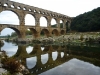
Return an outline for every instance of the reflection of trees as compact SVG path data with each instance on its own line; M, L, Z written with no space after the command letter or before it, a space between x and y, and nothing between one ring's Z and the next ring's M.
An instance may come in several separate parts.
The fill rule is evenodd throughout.
M70 49L72 54L78 55L81 56L85 56L91 58L95 58L99 59L100 57L100 53L99 55L100 51L100 49L99 51L100 47L92 47L82 46L84 47L80 46L71 46Z
M69 48L71 52L71 56L72 54L73 56L74 57L81 60L89 62L97 66L100 66L100 53L99 55L100 51L100 46L96 47L98 46L94 46L88 45L90 46L70 46Z
M66 45L60 46L54 45L42 46L43 47L44 47L43 51L41 48L41 45L34 45L32 51L28 54L26 50L26 46L20 45L22 46L18 46L18 48L17 52L14 56L18 58L23 62L24 62L24 65L26 65L26 59L32 57L36 57L36 64L33 68L29 69L31 73L32 72L34 74L38 74L44 72L57 66L62 64L63 63L68 61L73 58L77 58L77 59L86 61L92 63L92 64L100 66L100 58L99 60L100 56L99 53L100 53L99 49L100 49L99 47L91 46L87 46L79 45L81 46L70 45ZM45 55L43 54L48 54L48 59L46 63L44 65L41 61L41 55ZM57 57L54 61L53 58L52 53L56 51L57 53ZM64 54L64 55L62 58L61 55L62 51Z

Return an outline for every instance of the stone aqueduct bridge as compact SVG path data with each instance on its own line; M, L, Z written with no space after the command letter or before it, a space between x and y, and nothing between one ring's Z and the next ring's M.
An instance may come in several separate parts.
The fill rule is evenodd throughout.
M36 38L40 37L40 34L42 30L47 37L52 36L52 33L56 35L57 36L61 35L66 33L66 24L68 21L68 27L70 27L70 25L72 18L62 14L54 12L47 10L46 10L32 6L27 5L11 1L7 0L0 0L0 13L3 11L7 10L10 11L14 12L18 17L19 21L19 25L4 24L0 24L0 32L5 28L10 28L14 30L18 35L19 40L24 41L25 39L25 35L26 37L25 33L27 29L29 29L33 32L33 36ZM35 20L35 26L33 26L25 25L25 16L28 14L32 14L30 15L34 16ZM47 27L44 27L40 26L40 19L41 17L45 17L47 21ZM51 20L54 19L55 19L57 24L55 28L52 28L51 25ZM61 27L60 29L60 20L62 21L63 25L62 29Z

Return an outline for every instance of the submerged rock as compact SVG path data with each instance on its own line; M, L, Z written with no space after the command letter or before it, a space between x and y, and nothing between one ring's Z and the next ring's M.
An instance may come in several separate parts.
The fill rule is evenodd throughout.
M0 75L5 74L6 75L7 74L7 70L6 70L2 68L0 68Z
M13 74L15 75L24 75L22 73L18 72L18 73Z
M27 68L26 70L26 67L24 65L20 64L19 71L23 74L28 74L29 72Z

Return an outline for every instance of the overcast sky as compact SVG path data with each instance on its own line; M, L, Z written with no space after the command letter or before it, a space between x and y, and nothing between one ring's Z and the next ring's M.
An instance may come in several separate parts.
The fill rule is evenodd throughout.
M25 4L32 6L33 6L44 9L60 13L71 17L74 17L80 14L82 14L86 12L90 11L98 7L100 7L100 0L12 0L10 1L14 1ZM14 23L18 24L19 22L18 17L9 17L12 15L16 15L14 13L8 12L7 11L5 12L0 13L0 23L10 23L12 22L12 25ZM5 29L3 31L2 29L1 35L5 35L9 34L14 30ZM27 16L27 19L29 16L31 15ZM9 32L6 31L10 30L9 31ZM13 21L11 21L12 19ZM5 21L6 19L6 22Z

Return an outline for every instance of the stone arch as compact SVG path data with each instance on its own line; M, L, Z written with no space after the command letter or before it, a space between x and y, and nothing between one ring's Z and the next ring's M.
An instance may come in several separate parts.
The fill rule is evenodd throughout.
M7 27L13 30L17 33L19 39L20 37L21 39L21 34L19 30L13 27ZM3 30L2 28L1 32ZM4 27L4 29L5 29L5 28Z
M11 27L8 27L14 30L17 34L19 38L21 38L21 34L19 30L15 28Z
M42 64L46 64L48 62L48 58L49 56L48 56L48 53L46 54L41 55L41 62L42 62ZM45 59L44 59L45 58ZM45 60L45 61L44 61Z
M57 57L58 52L56 51L54 52L52 52L53 61L54 61L58 58Z
M64 28L64 22L61 18L60 23L60 28Z
M61 35L63 35L67 32L65 30L61 30Z
M41 46L41 51L44 51L45 47Z
M61 58L65 57L64 56L64 52L61 52Z
M34 25L35 27L35 16L31 14L26 14L25 17L25 25Z
M36 55L35 57L27 58L26 61L27 68L30 69L34 68L36 66L36 62L33 61L37 61ZM35 63L30 63L33 62ZM32 65L29 65L30 64Z
M57 29L54 29L52 32L53 35L55 36L59 36L59 33Z
M51 46L44 46L43 52L48 52L50 47Z
M5 10L3 11L0 14L1 15L0 20L1 22L0 23L2 23L3 24L3 20L4 20L4 22L6 22L6 23L4 23L5 24L7 23L7 24L15 24L16 21L16 25L19 25L19 21L20 20L18 14L15 11L12 11L12 10ZM12 21L13 20L14 21L9 23L9 21ZM14 17L12 17L12 14ZM9 18L12 18L12 19L9 19ZM7 17L7 16L9 16ZM5 21L5 20L7 20ZM8 14L9 13L9 14ZM11 13L11 14L10 13ZM1 17L2 17L2 18Z
M25 35L26 35L29 37L26 39L30 41L34 36L33 32L31 31L33 30L27 29L25 33Z
M51 21L51 27L57 27L57 20L54 18L52 18Z
M38 37L38 31L37 33L36 29L32 28L29 28L32 33L32 34L34 38Z
M8 4L6 3L3 5L6 7L8 7Z
M48 37L50 36L50 32L46 29L42 29L41 31L41 35L42 34Z
M40 26L48 27L47 26L47 18L45 16L41 16L40 19Z
M70 25L71 23L68 19L66 22L66 31L70 31Z
M30 46L26 47L27 54L30 54L32 52L33 46Z

